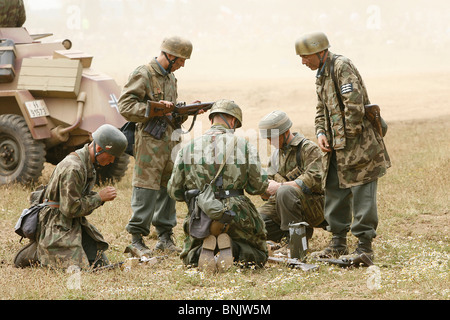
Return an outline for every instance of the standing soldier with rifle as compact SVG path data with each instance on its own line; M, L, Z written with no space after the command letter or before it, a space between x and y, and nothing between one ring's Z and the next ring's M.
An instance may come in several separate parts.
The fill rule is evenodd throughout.
M132 244L126 248L139 256L144 255L151 256L152 252L145 244L142 237L149 235L151 223L155 226L159 241L154 249L180 252L173 239L173 229L176 224L176 216L175 201L168 196L166 187L172 172L173 164L171 157L172 149L180 142L171 137L174 132L187 117L173 117L169 114L161 116L150 116L148 101L160 102L172 110L177 101L177 80L174 75L175 71L184 66L185 60L190 58L193 47L191 41L175 36L167 38L162 42L160 55L152 60L149 64L140 66L132 72L119 100L119 109L122 116L129 121L136 123L134 152L135 160L135 165L132 183L133 191L131 200L132 216L125 229L131 234Z
M346 237L349 230L359 239L356 250L351 256L366 254L373 259L372 241L375 237L378 220L376 198L378 178L382 177L390 166L390 160L383 139L384 132L378 131L376 126L371 123L366 108L370 103L365 85L357 69L348 58L331 53L328 49L330 45L325 34L319 32L305 35L298 40L295 45L296 53L302 58L302 63L312 70L317 70L316 81L316 89L318 100L316 108L315 129L319 147L324 153L324 172L323 185L325 192L325 218L329 225L328 229L332 234L331 244L326 249L314 254L324 258L337 257L348 254Z

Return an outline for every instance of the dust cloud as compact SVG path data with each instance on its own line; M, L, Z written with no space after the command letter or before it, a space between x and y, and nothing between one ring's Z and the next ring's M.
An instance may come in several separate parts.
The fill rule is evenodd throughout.
M188 102L198 99L205 101L227 98L237 101L244 108L244 128L254 128L261 117L275 108L280 108L295 116L297 126L313 126L316 100L314 83L315 73L303 66L294 49L295 40L306 32L323 31L328 35L332 52L346 55L356 64L366 83L373 103L379 103L386 120L408 119L448 114L449 110L450 65L445 56L450 46L450 13L448 1L390 1L386 0L372 1L361 0L337 1L325 0L316 2L296 0L122 0L25 0L27 20L24 26L32 33L52 32L53 36L42 41L69 38L73 43L73 48L94 55L92 67L113 77L122 86L131 71L139 65L147 63L158 54L161 40L167 35L180 35L189 38L195 47L192 56L183 69L177 71L180 99Z

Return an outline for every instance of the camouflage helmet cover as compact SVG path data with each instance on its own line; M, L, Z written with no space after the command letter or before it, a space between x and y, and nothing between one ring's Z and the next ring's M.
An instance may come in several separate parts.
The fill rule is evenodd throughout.
M306 34L297 40L295 44L296 54L299 55L309 55L317 53L329 48L330 46L327 36L322 32L316 32L314 33Z
M191 54L193 49L193 47L192 43L188 40L178 36L173 36L164 39L161 45L161 51L165 52L179 58L190 59Z
M238 128L242 126L242 110L234 101L223 99L215 102L212 107L210 111L209 118L211 121L213 114L220 113L227 114L232 116L238 120L238 122L236 126L236 128Z
M93 139L97 145L98 145L107 153L112 155L116 157L120 157L126 149L128 143L126 138L124 134L120 130L113 126L109 124L105 124L101 126L94 132L92 134Z
M261 137L265 139L270 138L275 138L279 136L289 130L292 126L292 122L289 118L285 112L276 110L278 111L273 111L267 115L259 122L259 126Z

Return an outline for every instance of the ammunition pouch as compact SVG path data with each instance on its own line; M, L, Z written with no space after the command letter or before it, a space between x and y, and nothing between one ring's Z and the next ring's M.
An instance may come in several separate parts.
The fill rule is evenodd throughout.
M165 132L166 132L168 123L167 122L164 118L165 117L152 117L147 123L144 129L144 131L151 135L153 137L158 140L161 140Z
M274 176L274 181L281 183L282 182L287 182L288 180L284 177L278 173L277 172Z
M292 181L298 178L302 173L302 171L297 167L296 167L288 173L286 175L287 181Z

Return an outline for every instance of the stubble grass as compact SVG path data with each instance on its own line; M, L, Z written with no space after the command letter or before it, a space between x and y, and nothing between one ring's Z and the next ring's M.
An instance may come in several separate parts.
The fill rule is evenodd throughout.
M268 264L262 269L250 269L236 266L227 272L214 275L205 274L194 268L186 268L177 255L169 255L154 265L142 265L126 270L115 269L97 273L84 272L69 274L64 271L36 267L23 269L15 268L12 262L15 254L24 244L14 232L13 227L22 209L26 207L31 188L19 185L0 186L0 298L8 300L193 300L203 299L236 300L351 299L379 299L404 300L425 299L448 300L450 296L449 255L449 195L447 183L450 171L450 143L446 134L449 130L450 117L429 120L391 123L388 134L385 140L392 162L392 166L385 177L381 178L378 185L379 226L374 244L376 259L374 268L345 269L320 263L318 271L306 272L277 264ZM125 178L115 185L120 196L97 210L87 219L100 230L110 245L107 255L112 263L125 261L128 257L123 251L131 239L124 228L132 214L130 210L132 162ZM312 251L321 249L327 245L330 236L325 230L316 229L309 246ZM184 203L177 203L176 242L181 246L184 238L182 226L186 210ZM48 180L52 167L47 165L40 182L44 183ZM145 241L152 247L157 241L153 233ZM258 208L262 203L259 197L250 197ZM354 246L357 240L349 234L350 245Z

